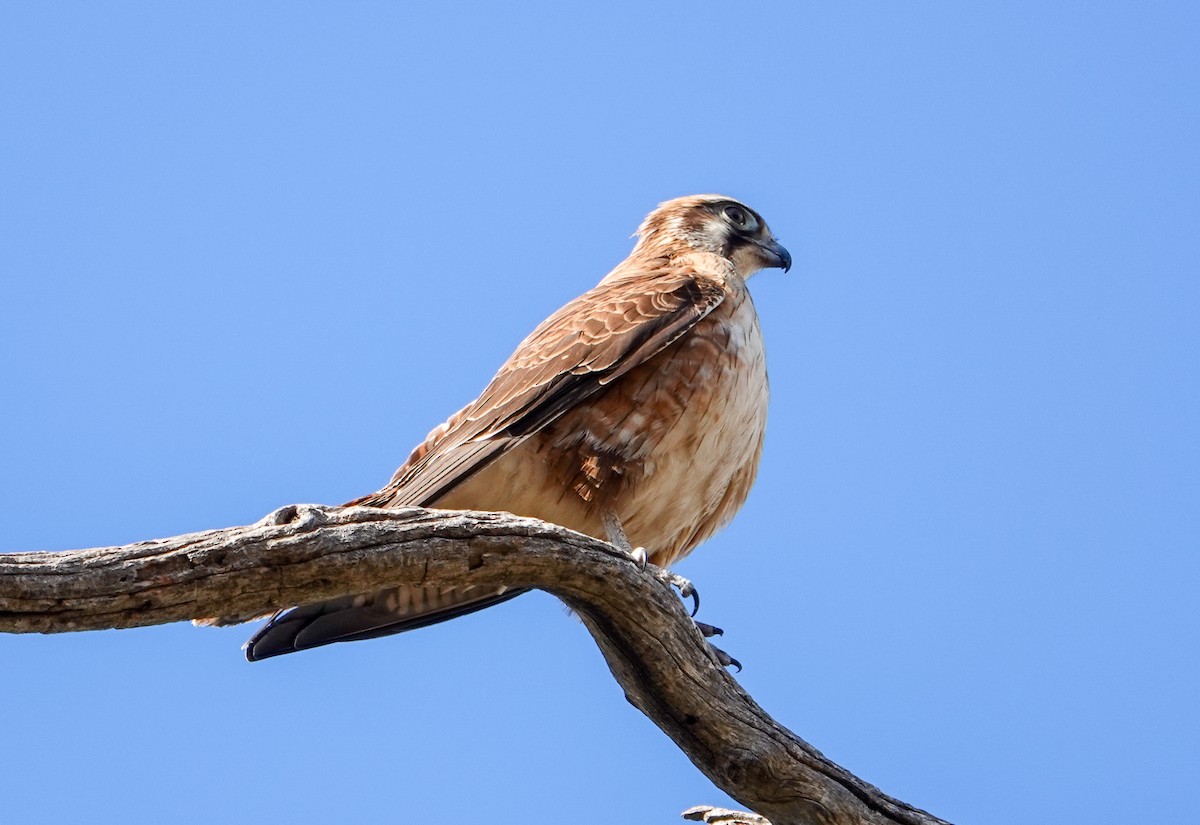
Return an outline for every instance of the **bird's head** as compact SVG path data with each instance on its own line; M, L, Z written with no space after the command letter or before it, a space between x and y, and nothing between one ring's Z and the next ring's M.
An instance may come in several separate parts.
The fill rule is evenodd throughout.
M719 254L730 260L744 278L763 268L778 267L788 271L792 262L791 255L774 237L762 217L752 209L736 200L718 195L696 195L678 198L662 203L646 217L637 231L639 239L634 254L674 256L689 251L703 251Z

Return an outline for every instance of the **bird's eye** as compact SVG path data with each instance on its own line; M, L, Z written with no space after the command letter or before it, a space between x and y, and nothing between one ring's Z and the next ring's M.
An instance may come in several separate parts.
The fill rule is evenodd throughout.
M737 206L730 205L725 207L723 211L726 217L730 220L732 224L740 228L746 227L749 221L748 215L745 210Z

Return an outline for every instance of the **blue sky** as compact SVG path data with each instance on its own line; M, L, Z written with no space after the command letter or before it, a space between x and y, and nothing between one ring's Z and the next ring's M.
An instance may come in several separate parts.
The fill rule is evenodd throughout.
M670 196L717 190L760 210L797 259L791 274L768 271L751 282L767 336L773 392L767 447L757 488L735 523L677 568L704 593L703 619L726 628L723 645L747 665L738 680L771 713L838 762L891 793L956 822L1008 823L1014 803L1038 822L1190 820L1200 741L1196 602L1200 587L1200 12L1194 3L616 3L540 8L510 4L8 4L0 31L0 365L3 381L0 493L4 551L91 547L250 522L286 502L337 503L377 488L430 427L471 398L530 327L619 262L643 213ZM727 801L660 732L626 703L582 627L549 597L536 593L489 612L408 635L247 665L238 648L253 629L205 630L186 625L81 635L0 637L6 815L12 822L244 822L384 818L452 823L609 822L614 808L642 822L672 822L689 805Z

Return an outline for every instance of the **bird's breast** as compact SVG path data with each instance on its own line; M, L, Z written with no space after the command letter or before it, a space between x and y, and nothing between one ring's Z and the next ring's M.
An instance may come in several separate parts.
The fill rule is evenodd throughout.
M615 405L633 413L629 421L643 421L639 428L618 424L605 446L634 447L611 502L632 542L646 547L655 563L668 567L727 523L744 503L756 473L765 432L768 394L765 352L758 321L748 294L742 291L716 309L679 342L646 364L623 390L628 403Z
M602 518L607 510L617 513L631 542L646 548L652 562L665 567L683 556L729 521L744 502L755 476L765 431L768 388L763 342L754 306L744 288L735 292L676 342L580 404L464 482L436 503L438 507L506 511L550 521L607 540Z

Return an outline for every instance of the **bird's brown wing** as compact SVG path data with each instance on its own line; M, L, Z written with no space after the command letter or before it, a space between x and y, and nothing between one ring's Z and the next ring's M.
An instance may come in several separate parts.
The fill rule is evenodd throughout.
M719 304L726 294L720 283L689 270L663 268L623 277L611 276L549 317L524 340L477 399L432 433L381 491L350 503L372 506L431 505L456 486L508 450L676 341ZM425 588L395 589L304 606L276 616L246 644L247 658L254 660L339 641L372 638L431 624L511 598L519 592L425 592Z
M418 448L383 490L352 503L378 506L431 505L459 483L568 410L668 346L720 303L725 294L719 283L686 270L604 281L550 316L522 342L477 399L439 428Z

